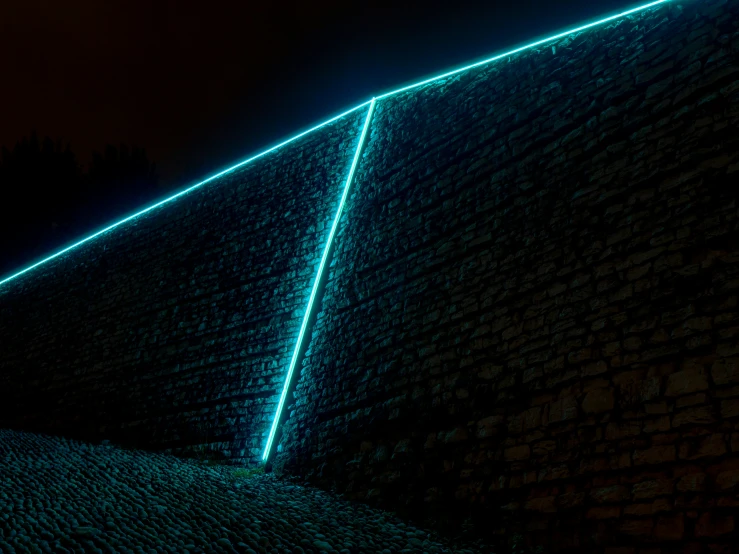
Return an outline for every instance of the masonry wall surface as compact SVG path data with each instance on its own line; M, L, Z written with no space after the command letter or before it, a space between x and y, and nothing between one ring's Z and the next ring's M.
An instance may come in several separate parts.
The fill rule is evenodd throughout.
M209 449L237 464L259 462L316 271L355 150L366 110L359 110L77 248L0 287L0 427L28 429L92 440L109 439L120 443L194 454L193 447Z
M735 511L739 501L739 245L736 180L739 173L739 1L671 2L409 91L379 99L340 226L323 296L271 467L326 488L452 529L470 528L502 543L516 533L551 550L618 553L731 552L738 535ZM0 286L0 426L195 454L204 444L231 463L254 465L261 455L317 268L367 111L359 110Z
M737 538L739 495L739 241L736 198L739 167L739 2L706 1L664 5L380 101L341 226L326 290L273 467L281 473L300 475L322 487L459 529L464 522L495 540L521 532L529 542L549 549L632 554L639 552L731 552Z

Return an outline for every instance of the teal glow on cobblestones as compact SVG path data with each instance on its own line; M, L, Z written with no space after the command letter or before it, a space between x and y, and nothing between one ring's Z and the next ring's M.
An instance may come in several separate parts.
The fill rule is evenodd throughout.
M64 254L83 244L88 242L121 225L137 218L194 190L202 186L274 151L359 109L371 103L370 100L288 139L270 148L208 178L176 194L154 204L138 212L112 224L97 232L13 274L0 280L0 286L30 271L35 268Z
M370 106L364 124L339 204L323 253L322 258L315 277L311 293L291 360L278 405L269 434L262 459L264 462L268 459L284 404L291 379L295 369L301 347L306 336L307 324L311 314L320 281L326 266L328 256L348 194L366 137L377 99L370 100Z

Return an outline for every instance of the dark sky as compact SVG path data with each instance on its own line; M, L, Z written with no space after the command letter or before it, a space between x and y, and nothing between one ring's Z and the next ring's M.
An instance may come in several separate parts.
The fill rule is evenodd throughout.
M31 131L68 141L84 163L92 150L123 142L146 148L150 158L157 162L164 183L179 185L176 181L203 176L243 158L378 93L487 55L640 4L632 1L552 0L516 0L473 2L462 0L373 2L315 0L302 2L232 2L153 0L73 0L69 2L28 0L5 3L0 10L0 51L2 62L0 145L10 146Z

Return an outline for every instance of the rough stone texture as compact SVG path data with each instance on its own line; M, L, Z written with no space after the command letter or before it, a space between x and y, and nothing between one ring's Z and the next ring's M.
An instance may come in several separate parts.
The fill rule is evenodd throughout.
M341 230L325 293L273 467L357 499L458 526L468 517L480 531L509 538L515 530L548 550L616 553L729 552L734 548L739 466L739 236L737 232L739 147L739 2L710 1L665 5L379 102Z
M0 427L42 431L87 440L110 439L121 443L185 453L203 445L236 463L255 463L260 459L318 264L358 140L367 109L362 109L255 161L15 279L0 287Z
M438 536L436 530L418 528L389 513L360 504L343 501L320 489L302 486L293 479L279 480L273 475L251 475L233 467L209 466L167 455L68 440L64 438L0 429L0 469L0 553L5 554L382 554L489 554L489 548L462 540L451 541Z
M472 527L502 541L517 533L549 550L608 553L729 552L735 547L739 481L739 236L737 232L739 148L739 1L707 0L666 4L378 102L368 141L341 224L323 298L274 462L275 470L408 515L433 518L436 527ZM313 277L365 114L359 112L317 133L30 273L0 290L0 425L184 451L206 441L234 463L256 462L274 409Z

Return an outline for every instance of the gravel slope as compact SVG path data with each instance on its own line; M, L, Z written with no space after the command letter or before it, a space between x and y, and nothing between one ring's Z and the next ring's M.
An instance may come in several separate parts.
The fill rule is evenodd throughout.
M193 553L357 553L444 552L473 553L478 551L445 545L432 538L429 531L406 525L388 513L336 499L330 494L265 475L235 477L235 468L224 466L211 467L165 455L83 443L59 438L0 429L0 553L50 552Z

